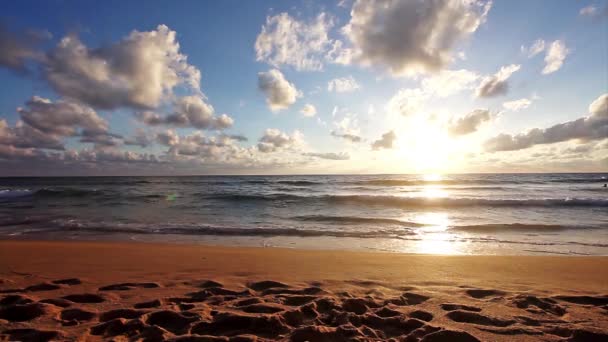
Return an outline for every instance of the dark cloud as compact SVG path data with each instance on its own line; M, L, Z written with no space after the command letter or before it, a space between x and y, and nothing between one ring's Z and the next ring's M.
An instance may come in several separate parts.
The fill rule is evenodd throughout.
M455 136L462 135L466 135L475 132L481 124L490 120L491 116L489 110L485 109L477 109L463 116L449 122L448 126L448 130L450 134Z
M25 123L35 128L44 133L62 136L70 136L76 134L78 128L91 133L103 133L107 132L108 124L105 120L98 116L96 112L91 108L78 103L66 100L60 100L55 102L36 96L26 102L26 108L18 108L18 112Z
M391 131L384 133L381 137L381 138L375 141L371 144L372 150L389 149L393 148L394 143L397 138L396 134L391 129Z
M39 43L50 35L48 32L28 31L21 33L11 32L0 22L0 66L1 66L20 72L25 72L27 69L26 63L32 59L38 59L41 55L37 48Z
M494 75L483 78L480 84L476 90L476 97L493 97L497 96L504 95L508 92L509 88L508 80L512 74L520 69L520 65L513 64L502 68Z
M501 134L486 141L484 145L486 150L491 152L502 151L509 151L525 149L536 145L556 143L576 139L584 141L597 140L608 138L608 94L604 94L597 98L589 107L590 115L579 119L558 124L545 129L535 128L527 132L515 135L505 134Z
M174 113L163 117L155 112L147 111L139 112L135 115L139 120L149 125L165 125L179 127L192 127L200 129L221 130L231 127L234 122L232 118L225 114L217 116L214 113L214 108L206 102L199 96L185 96L177 99L174 104Z
M346 133L342 134L335 131L331 131L331 135L338 138L342 138L350 141L356 143L358 143L362 141L362 139L360 136L353 134Z
M152 144L153 142L153 138L148 135L145 129L141 128L137 128L139 129L136 129L135 134L131 137L123 139L123 141L125 145L129 145L138 146L144 148Z

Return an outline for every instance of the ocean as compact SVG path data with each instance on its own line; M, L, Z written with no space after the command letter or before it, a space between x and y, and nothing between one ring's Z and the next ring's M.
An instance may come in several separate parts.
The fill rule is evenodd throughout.
M447 175L353 175L125 177L88 177L0 178L0 239L117 240L303 248L362 250L432 254L555 255L608 255L608 187L608 174L469 174Z

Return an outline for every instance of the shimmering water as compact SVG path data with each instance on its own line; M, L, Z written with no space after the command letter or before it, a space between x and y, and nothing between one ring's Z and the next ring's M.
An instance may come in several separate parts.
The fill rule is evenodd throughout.
M124 239L154 241L219 243L223 244L312 248L365 249L420 253L463 254L535 254L608 255L608 187L608 174L467 174L435 176L401 175L263 176L122 177L16 178L0 178L0 239Z

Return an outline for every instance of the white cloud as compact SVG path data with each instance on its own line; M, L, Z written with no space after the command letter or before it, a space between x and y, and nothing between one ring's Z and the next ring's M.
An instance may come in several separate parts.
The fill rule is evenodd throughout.
M546 55L544 60L546 64L543 70L542 69L542 74L549 74L555 72L561 68L566 57L570 52L565 45L563 41L557 40L552 42L547 50Z
M487 76L483 78L476 91L476 97L492 97L507 94L509 87L508 80L512 74L520 69L520 65L512 64L508 66L503 66L497 73L491 76Z
M303 116L308 117L313 117L316 115L317 111L314 105L310 104L306 104L300 111Z
M527 49L522 46L522 51L528 54L528 58L531 58L544 51L546 47L546 42L542 39L538 39Z
M297 147L303 143L303 136L300 132L296 130L292 135L282 132L277 129L266 129L263 136L259 140L259 142L257 146L259 151L264 153L275 152L281 150Z
M258 73L258 87L266 96L266 101L272 111L276 111L288 108L291 104L295 103L300 94L295 85L287 81L282 73L276 69L272 69L267 72L262 72Z
M477 109L465 115L450 121L448 125L448 130L450 134L456 136L461 135L465 135L473 133L478 130L479 126L491 119L490 111L486 109Z
M486 150L491 152L502 151L509 151L525 149L536 145L549 144L577 139L583 141L599 140L608 138L608 94L603 94L590 104L589 109L591 115L563 123L557 124L545 129L535 128L527 132L515 135L505 134L501 134L486 141L484 145Z
M307 23L303 21L299 21L286 13L282 13L271 17L267 17L265 25L263 25L261 33L257 36L255 44L256 58L259 61L264 61L275 67L283 65L288 65L292 66L297 70L320 70L323 68L322 55L331 43L331 41L328 37L328 32L333 25L333 21L327 14L323 13L319 14L314 21Z
M583 8L579 11L579 15L586 16L594 16L597 14L598 10L594 5L589 5Z
M187 57L179 52L180 46L176 39L176 32L163 25L159 25L156 30L145 32L134 31L119 42L93 49L87 47L75 36L64 37L57 46L48 53L43 66L45 77L53 88L61 95L78 100L94 107L105 109L114 109L119 107L152 108L159 106L162 100L169 97L176 86L184 85L199 93L200 79L200 70L187 63Z
M372 150L389 149L393 148L394 142L396 141L397 137L395 133L391 130L383 134L380 139L379 139L375 141L371 144Z
M517 100L509 101L503 103L503 107L509 110L513 111L517 111L528 108L531 104L532 102L531 100L526 98L522 98Z
M400 114L406 116L414 115L421 112L425 104L433 98L444 98L455 94L466 89L472 89L479 77L476 73L463 69L458 70L444 70L434 75L422 79L420 88L414 88L400 89L387 103L386 108L388 112Z
M361 88L360 86L352 76L342 78L337 78L333 79L328 82L327 90L331 92L333 91L341 93L346 92L351 92Z
M409 89L402 89L389 100L386 107L388 112L397 113L406 116L414 115L420 112L425 102L430 98L430 94L419 88L412 89L408 88Z
M423 91L430 94L441 97L446 97L455 94L464 89L471 89L472 85L479 79L479 75L474 72L469 71L465 69L458 70L444 70L437 74L423 79L421 83Z
M341 54L334 51L334 56L351 55L353 60L365 65L377 65L385 67L394 75L410 74L421 72L434 72L443 68L453 59L452 50L457 44L470 35L484 22L491 5L491 1L409 1L387 0L380 3L363 0L358 0L352 6L350 22L343 28L343 32L353 47L341 48L347 52Z

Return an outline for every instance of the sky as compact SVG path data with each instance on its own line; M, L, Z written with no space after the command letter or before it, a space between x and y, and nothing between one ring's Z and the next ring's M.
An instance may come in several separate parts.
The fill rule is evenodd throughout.
M480 0L276 1L70 1L16 1L3 4L0 21L0 176L262 174L530 172L608 172L608 1L533 0L493 1Z

